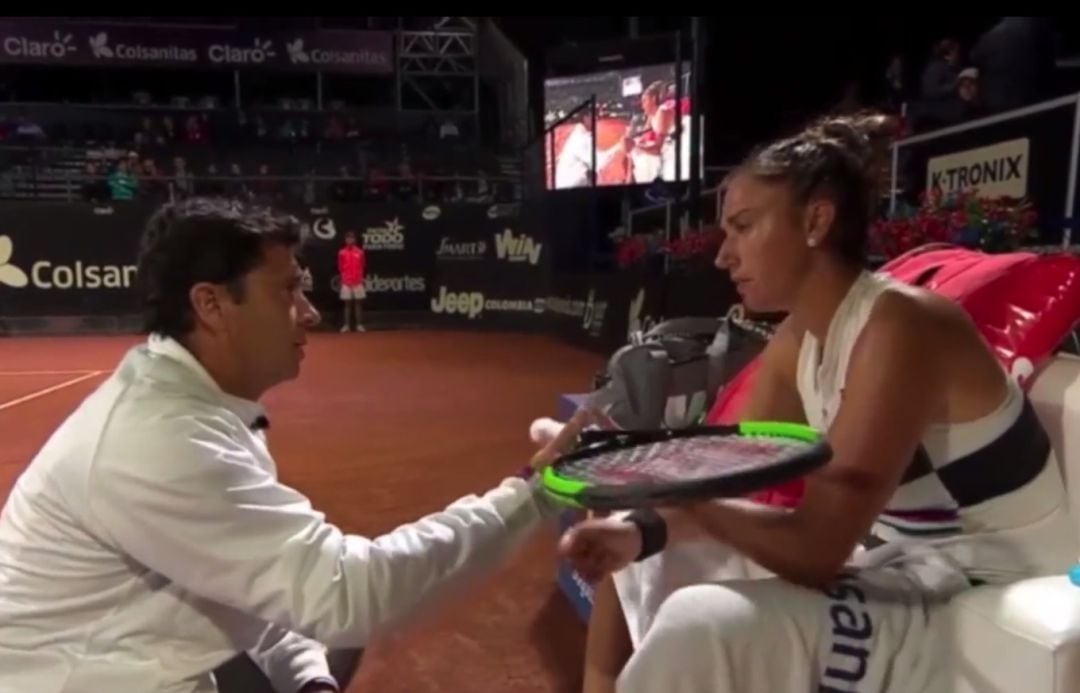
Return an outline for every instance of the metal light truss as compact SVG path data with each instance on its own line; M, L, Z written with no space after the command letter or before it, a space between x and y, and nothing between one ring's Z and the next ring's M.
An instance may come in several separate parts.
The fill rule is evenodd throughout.
M479 90L479 75L477 55L478 38L475 23L466 17L442 17L435 22L430 30L398 32L397 68L399 109L430 111L464 111L475 114L478 108ZM465 103L470 104L466 109L461 106Z

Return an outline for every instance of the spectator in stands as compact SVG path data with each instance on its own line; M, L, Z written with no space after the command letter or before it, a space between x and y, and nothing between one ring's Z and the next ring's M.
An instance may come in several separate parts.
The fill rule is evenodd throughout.
M242 169L238 163L231 163L229 170L229 177L230 179L226 185L226 195L230 197L247 201L251 199L251 193L249 188L243 178Z
M345 129L340 117L333 115L327 119L323 135L324 139L333 141L343 139L345 135Z
M390 190L390 184L385 175L378 167L372 167L369 171L366 198L379 200L384 199L389 196Z
M139 181L131 170L128 159L121 159L117 164L115 169L110 175L108 179L108 184L113 201L129 201L133 200L138 192L139 186Z
M355 200L359 198L356 188L356 181L348 165L343 165L339 167L338 178L330 185L330 195L332 200L338 202L345 202Z
M86 163L85 174L85 178L81 190L84 201L95 203L103 203L111 197L110 189L96 161L90 160Z
M185 141L191 144L201 144L206 142L204 129L200 126L198 115L190 114L185 121L185 129L184 133Z
M313 169L309 169L305 174L300 185L299 198L304 205L311 206L316 204L318 200L318 192L315 177L318 173Z
M187 167L186 160L180 156L176 156L173 161L173 186L175 194L179 197L187 197L192 195L194 191L194 186L192 176Z
M195 188L198 195L209 197L225 196L226 188L216 164L210 163L206 169L205 176L196 181Z
M154 160L148 157L143 161L142 165L140 185L140 193L143 198L158 203L163 202L168 196L164 178L161 175Z
M214 125L208 113L204 112L199 114L198 123L201 133L203 142L212 142L216 140L214 130Z
M900 111L905 98L904 69L903 58L899 53L891 58L885 73L885 88L884 109L895 114Z
M265 140L268 138L269 130L264 118L261 114L257 114L254 123L255 136L257 140Z
M953 96L959 73L960 49L959 43L955 39L947 38L938 42L934 47L930 58L923 72L920 97L926 101L940 101L949 99Z
M16 143L40 144L46 140L47 136L42 126L28 117L24 114L20 114L16 117L13 137Z
M460 131L456 123L451 119L446 119L441 123L439 130L439 138L443 140L450 139L456 139L460 137Z
M151 118L148 116L141 119L140 125L132 138L137 149L154 145L164 145L164 138L160 131L155 127Z
M271 176L270 168L268 164L262 162L257 169L257 176L253 184L253 191L256 200L263 204L272 204L278 201L281 195L277 180Z
M281 142L290 143L295 142L297 138L297 132L294 121L290 118L286 118L279 128L277 133L277 137Z
M493 199L492 190L485 172L480 170L476 183L477 191L476 197L473 199L480 203L490 203Z
M971 52L972 64L978 68L983 101L988 112L993 113L1019 108L1049 97L1052 93L1056 54L1056 38L1047 17L1003 17L997 24L979 38Z
M412 169L406 152L398 165L398 179L393 187L393 192L395 197L400 200L407 201L411 201L415 199L417 194L416 185L416 177Z
M957 90L958 112L958 123L982 116L985 112L979 89L979 71L975 68L966 68L959 73Z
M459 172L455 171L454 170L452 182L446 189L448 196L445 201L452 202L463 202L465 199L464 190Z
M176 141L176 134L175 121L171 115L165 115L162 119L162 132L163 138L166 143L170 143Z

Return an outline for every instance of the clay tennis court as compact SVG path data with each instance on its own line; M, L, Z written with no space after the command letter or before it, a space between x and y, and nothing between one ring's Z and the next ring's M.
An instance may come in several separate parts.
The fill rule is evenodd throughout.
M581 391L603 359L547 337L426 331L313 334L300 378L271 392L265 400L271 421L270 440L283 481L302 491L343 530L372 536L440 508L464 494L483 491L520 467L533 450L526 431L533 417L554 413L557 393ZM360 674L348 691L391 693L450 691L566 692L579 690L585 628L555 585L554 529L540 533L508 566L425 620L369 650ZM0 339L0 501L5 500L17 476L63 418L104 379L136 337L59 337Z

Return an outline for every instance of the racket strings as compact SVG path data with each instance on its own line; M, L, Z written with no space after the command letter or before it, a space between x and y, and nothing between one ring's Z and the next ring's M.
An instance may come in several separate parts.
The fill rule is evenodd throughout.
M565 472L584 481L595 483L624 483L679 481L687 481L715 476L773 464L809 446L801 441L763 436L706 437L674 439L600 454L571 463L565 467Z

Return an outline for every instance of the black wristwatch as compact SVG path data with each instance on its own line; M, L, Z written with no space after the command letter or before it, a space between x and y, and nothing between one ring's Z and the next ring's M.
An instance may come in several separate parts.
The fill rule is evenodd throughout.
M322 688L330 687L335 691L340 691L341 690L337 682L334 678L321 676L307 681L296 693L307 693L310 691Z
M624 517L625 521L635 524L638 528L641 535L642 545L640 554L634 560L641 561L665 549L668 537L666 520L656 511L648 508L641 508L633 511Z

